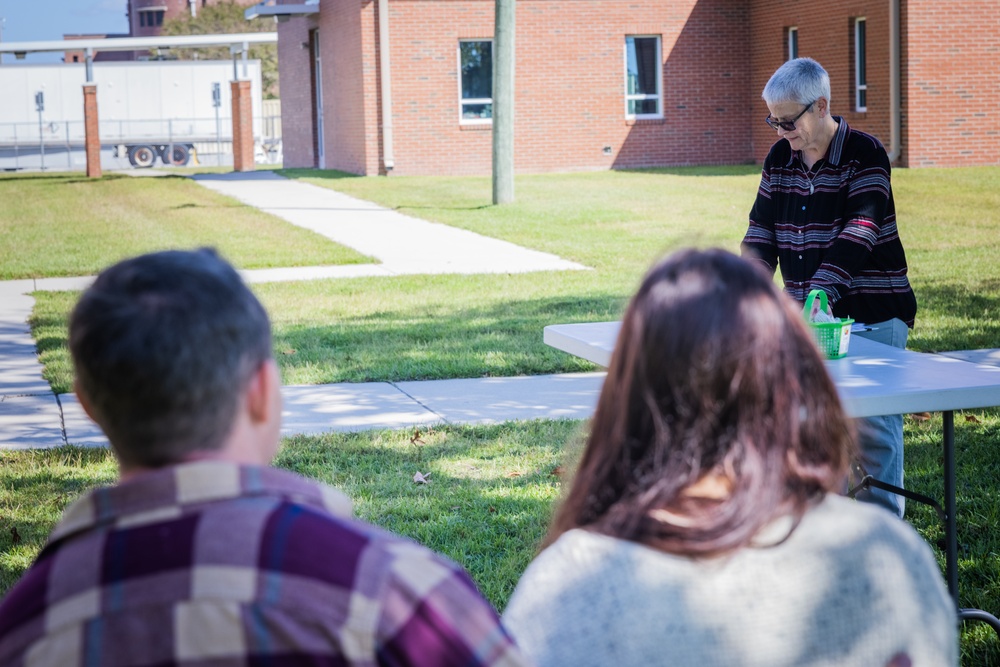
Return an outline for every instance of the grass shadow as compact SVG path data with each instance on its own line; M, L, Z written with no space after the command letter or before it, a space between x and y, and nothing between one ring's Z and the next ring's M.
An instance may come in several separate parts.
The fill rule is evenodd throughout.
M734 165L669 167L658 167L615 169L624 173L664 174L685 177L707 177L756 175L760 173L761 167L755 163Z
M365 178L365 176L337 170L323 169L293 168L273 170L275 173L291 179L310 178L325 180L335 180Z
M993 348L1000 347L1000 279L983 280L972 287L966 284L938 282L919 283L915 288L918 300L918 310L915 327L908 343L908 348L923 352L936 352L952 350Z
M616 320L619 316L626 300L620 295L609 294L576 298L552 297L460 307L441 305L409 310L391 310L342 317L323 325L275 323L274 348L287 383L292 384L310 383L391 381L510 376L592 371L597 368L591 363L548 346L543 341L543 328L550 324Z

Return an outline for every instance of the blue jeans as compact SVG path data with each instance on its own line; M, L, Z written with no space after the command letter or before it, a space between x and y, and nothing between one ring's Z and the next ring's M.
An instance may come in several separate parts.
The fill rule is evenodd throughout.
M873 478L903 489L903 415L891 415L860 419L857 424L860 448L860 460L865 469ZM904 322L895 318L889 321L870 324L872 331L857 332L852 334L899 348L905 348L909 329ZM905 499L901 496L878 489L867 489L856 494L857 500L872 503L887 508L902 519L905 507Z

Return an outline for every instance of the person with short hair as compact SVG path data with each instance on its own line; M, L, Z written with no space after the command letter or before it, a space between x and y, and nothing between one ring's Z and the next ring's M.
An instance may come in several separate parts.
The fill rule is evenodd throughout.
M903 349L918 306L907 276L907 261L897 228L889 159L882 144L873 136L849 127L845 119L831 114L830 76L816 60L798 57L779 66L761 93L770 113L765 120L779 135L764 161L761 180L742 245L743 255L759 260L772 274L780 267L785 291L802 304L812 289L824 290L834 316L866 324L869 330L855 334ZM901 414L864 419L860 423L860 460L863 470L875 479L896 487L903 488L903 422ZM906 499L887 490L872 489L859 492L856 498L880 505L902 518Z
M799 309L759 267L726 251L686 251L672 255L651 269L627 307L583 451L538 557L527 567L502 617L522 650L541 667L688 665L702 667L944 666L957 664L957 612L929 547L909 525L876 508L838 495L855 446L854 432Z
M415 543L354 519L348 497L331 488L269 465L279 447L282 403L278 368L272 357L270 326L266 311L233 269L212 250L157 252L121 262L103 271L81 297L70 318L69 341L80 403L106 434L121 468L117 485L91 491L68 508L38 558L0 603L0 665L15 667L106 665L129 667L144 665L210 666L243 665L523 665L523 660L492 609L460 566Z

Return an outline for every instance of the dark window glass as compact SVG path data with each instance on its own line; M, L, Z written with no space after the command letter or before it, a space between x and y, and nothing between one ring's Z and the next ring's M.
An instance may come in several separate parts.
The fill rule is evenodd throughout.
M649 99L645 100L628 100L628 114L633 115L654 115L659 113L658 105L660 101L657 99Z
M866 22L864 18L855 19L854 39L855 101L855 111L865 111L867 106L867 85Z
M628 37L626 41L627 45L628 88L628 94L638 94L657 95L657 74L658 70L657 55L657 39L653 37Z
M659 37L634 37L626 36L626 116L659 116L662 112L660 93Z
M866 21L859 21L857 25L857 38L858 42L857 46L858 62L858 85L866 85Z
M473 121L486 121L492 119L492 42L487 40L481 41L459 41L460 53L461 79L461 119Z
M475 99L492 98L492 41L462 41L460 45L461 62L462 94L462 99Z

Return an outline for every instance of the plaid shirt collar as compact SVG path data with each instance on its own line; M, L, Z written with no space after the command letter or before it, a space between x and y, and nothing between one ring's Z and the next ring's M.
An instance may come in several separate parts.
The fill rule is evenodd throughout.
M151 523L183 514L195 505L256 496L280 497L348 519L352 517L351 501L340 491L319 483L312 482L292 473L271 467L245 466L219 461L202 461L169 466L139 476L114 486L98 488L86 494L69 506L49 538L47 548L75 534L97 528Z
M839 166L842 158L844 146L848 135L851 132L847 122L844 118L837 116L833 116L834 120L839 124L829 146L825 158L826 162L833 166ZM789 160L785 167L791 167L795 161L802 163L802 156L800 150L792 150L790 154Z

